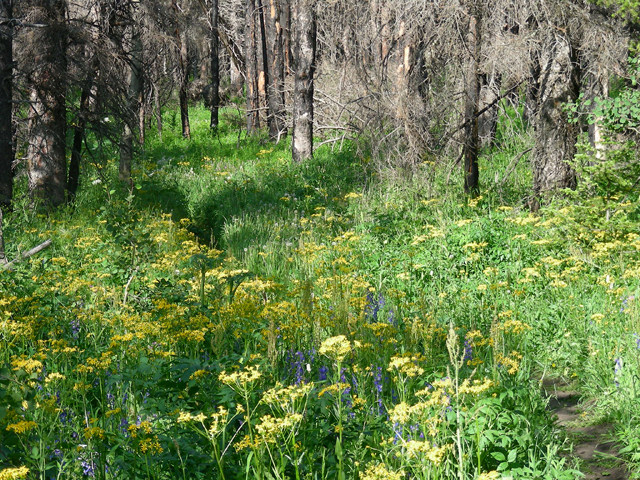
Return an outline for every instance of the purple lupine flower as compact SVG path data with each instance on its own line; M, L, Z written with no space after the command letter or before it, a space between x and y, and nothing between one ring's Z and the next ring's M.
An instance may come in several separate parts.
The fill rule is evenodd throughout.
M465 340L464 345L464 356L463 361L468 361L472 360L473 356L473 351L472 346L469 340Z
M365 308L365 312L372 322L377 322L378 312L385 306L385 300L382 294L379 294L377 300L374 296L373 292L369 291L366 296L367 302Z
M71 331L73 339L76 340L79 338L80 326L80 321L78 320L72 320L70 323Z
M304 363L305 358L304 353L300 351L296 351L294 354L295 361L293 363L295 379L294 381L295 385L299 385L304 382Z
M324 366L321 366L319 369L319 376L318 381L323 381L327 379L328 367Z
M94 477L95 475L95 464L90 460L88 461L82 461L81 465L83 469L83 475L86 476Z
M614 374L614 382L617 388L621 388L618 380L618 375L622 370L623 366L623 362L621 358L619 357L615 359Z
M636 346L640 351L640 335L638 333L634 333L633 335L635 338L636 342Z

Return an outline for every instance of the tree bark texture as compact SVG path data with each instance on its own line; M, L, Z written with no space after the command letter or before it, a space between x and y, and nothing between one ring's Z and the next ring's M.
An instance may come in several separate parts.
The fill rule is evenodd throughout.
M271 139L277 136L277 130L274 121L273 113L271 109L271 101L269 88L271 73L269 67L267 48L267 37L265 21L265 12L264 5L262 0L256 0L258 9L257 13L259 18L259 24L260 28L259 32L260 38L260 54L262 71L260 76L261 84L259 90L264 99L264 104L267 110L267 123L269 131L269 135Z
M211 11L211 42L210 46L211 74L211 105L210 110L211 114L210 125L210 129L215 129L219 126L220 80L219 49L218 9L218 0L212 0Z
M478 70L479 46L480 42L479 33L479 20L476 12L472 12L469 21L469 30L467 36L467 46L469 54L466 79L465 114L464 143L463 149L464 163L464 193L474 196L478 194L479 186L478 151L479 144L478 129L478 121L477 117L480 89L480 80Z
M284 48L283 41L283 29L281 23L281 15L280 2L277 0L264 0L269 3L265 5L266 29L266 38L267 42L269 81L267 88L267 93L269 104L269 111L271 118L271 122L269 128L270 139L274 142L287 135L286 120L284 87L285 77Z
M135 20L132 24L131 43L131 50L129 54L130 72L130 81L127 101L126 118L124 124L120 147L119 179L126 183L131 183L131 169L133 154L133 138L135 126L138 122L138 117L140 105L140 98L142 90L142 59L143 49L140 28L140 14L138 4L132 4L132 16Z
M12 76L13 70L12 66L13 60L12 52L13 40L13 30L11 23L13 16L13 0L0 0L0 207L9 207L13 196L13 181L12 164L14 158L12 140Z
M53 207L65 203L66 179L66 110L65 105L67 62L66 54L67 40L65 21L65 0L39 0L35 6L33 23L47 26L36 28L29 32L29 43L35 52L34 58L35 66L30 79L31 84L29 122L29 142L27 154L28 186L32 200L39 199Z
M245 56L246 78L246 96L247 134L252 135L257 134L260 127L259 108L258 71L257 48L256 42L257 36L257 13L255 5L255 0L246 0L245 21Z
M293 124L292 157L295 162L301 162L312 157L313 150L314 92L314 83L316 47L316 21L313 0L301 0L295 3L295 39L293 47L295 78L293 106Z
M574 188L576 184L576 174L568 162L574 157L578 131L577 125L568 122L568 115L562 107L568 102L575 101L579 93L579 65L576 59L576 54L567 35L559 32L550 33L543 46L541 54L541 71L535 131L535 146L533 154L534 194L538 198L563 188Z
M188 107L188 94L189 62L187 46L187 38L185 30L176 32L176 37L179 43L179 70L180 80L179 99L181 119L182 133L183 138L190 139L190 127Z
M75 122L73 142L67 184L67 189L70 199L74 199L79 183L82 143L84 138L86 121L89 108L89 103L90 91L92 87L92 75L87 80L82 90L78 115Z

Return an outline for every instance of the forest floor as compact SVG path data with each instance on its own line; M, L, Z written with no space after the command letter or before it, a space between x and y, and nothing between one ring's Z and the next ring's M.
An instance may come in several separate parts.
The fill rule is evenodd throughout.
M543 393L549 397L548 409L556 416L558 425L564 428L571 443L571 457L576 461L584 475L585 480L626 480L630 478L625 462L620 458L613 433L614 425L608 422L592 423L589 413L594 404L583 404L580 393L571 387L572 385L559 379L546 379L543 383Z

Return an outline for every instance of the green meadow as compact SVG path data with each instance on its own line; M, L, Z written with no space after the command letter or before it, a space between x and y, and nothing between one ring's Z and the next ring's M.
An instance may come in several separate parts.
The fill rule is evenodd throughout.
M480 162L482 195L472 199L463 195L462 178L451 158L428 159L409 173L385 169L350 144L321 146L309 162L292 165L289 142L273 145L264 138L245 138L230 113L217 132L210 132L208 111L191 109L192 140L182 139L175 111L166 113L162 140L151 130L134 163L132 190L118 183L116 155L85 155L81 185L74 205L51 212L30 208L25 178L17 179L14 211L4 217L4 237L9 260L51 237L52 247L0 273L0 479L293 479L297 480L580 479L585 469L573 454L574 439L556 422L542 385L561 384L579 392L583 425L612 424L611 437L628 466L630 478L640 478L640 211L635 176L609 162L581 169L580 189L547 204L534 216L526 206L532 180L528 156L512 161L532 143L525 131L501 150L484 149Z

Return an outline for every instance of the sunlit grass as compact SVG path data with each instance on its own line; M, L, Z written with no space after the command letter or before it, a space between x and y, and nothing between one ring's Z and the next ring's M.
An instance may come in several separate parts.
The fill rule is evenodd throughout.
M575 478L563 452L563 440L547 413L536 382L547 375L569 380L615 420L638 425L633 408L638 398L637 376L640 369L640 318L636 301L640 268L638 229L624 217L636 211L626 206L605 232L594 230L581 209L561 204L536 217L521 209L529 175L524 157L501 189L488 171L482 196L472 201L462 196L460 178L424 163L411 181L377 181L366 159L356 158L347 146L341 153L322 148L311 163L291 165L287 141L275 146L260 138L247 139L227 123L211 134L205 109L192 110L192 141L181 138L174 112L166 114L162 143L152 131L134 170L134 189L130 191L116 183L116 166L110 163L100 172L87 164L76 208L36 216L24 204L4 220L9 258L51 236L55 245L12 272L0 272L0 397L7 400L0 410L0 468L28 468L34 478L346 478L468 478ZM501 179L510 162L528 146L518 144L503 152L488 151L485 158Z

